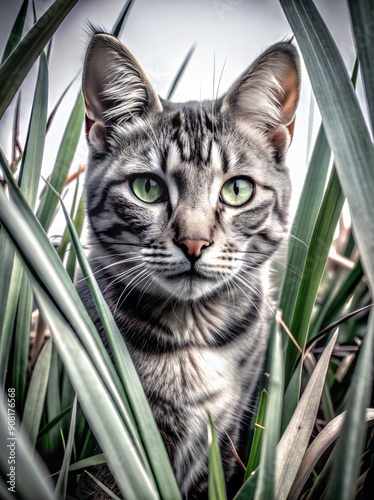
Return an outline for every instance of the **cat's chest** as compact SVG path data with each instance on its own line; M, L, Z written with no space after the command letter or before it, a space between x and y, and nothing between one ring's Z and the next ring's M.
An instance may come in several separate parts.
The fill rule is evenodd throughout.
M157 399L184 406L195 406L205 402L210 405L218 403L222 405L226 401L228 405L232 395L235 391L235 381L237 374L230 349L219 349L191 347L174 353L152 354L148 353L134 360L141 379L150 399Z

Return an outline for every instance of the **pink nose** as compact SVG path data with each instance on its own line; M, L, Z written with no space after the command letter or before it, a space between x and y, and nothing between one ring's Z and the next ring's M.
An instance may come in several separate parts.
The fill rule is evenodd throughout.
M195 258L198 258L201 254L202 250L207 247L211 245L209 244L212 244L205 240L193 240L183 239L178 242L179 246L181 246L188 256Z

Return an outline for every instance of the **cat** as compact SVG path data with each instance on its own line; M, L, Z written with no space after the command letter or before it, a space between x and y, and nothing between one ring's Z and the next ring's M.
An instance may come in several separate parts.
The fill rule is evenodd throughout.
M270 260L287 233L291 185L285 159L292 137L300 87L299 57L291 42L279 42L261 54L221 98L211 101L175 103L159 98L135 57L119 40L109 34L96 31L92 36L85 58L82 87L86 111L86 133L89 155L85 186L91 248L89 259L100 287L129 349L165 444L183 499L206 495L208 471L207 414L212 416L220 445L226 480L232 476L237 463L231 446L238 447L242 419L254 395L263 364L273 312L273 299L269 277ZM79 288L82 299L100 331L101 326L89 292L82 283Z

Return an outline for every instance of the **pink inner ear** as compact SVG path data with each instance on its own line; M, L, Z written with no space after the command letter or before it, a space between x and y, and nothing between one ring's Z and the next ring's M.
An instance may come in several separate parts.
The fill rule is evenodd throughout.
M289 133L290 137L290 144L291 144L293 136L294 131L295 121L296 117L294 117L294 118L286 127Z
M288 127L282 126L271 132L269 137L270 141L277 153L277 155L280 159L284 157L286 153L291 142L291 138L288 132Z
M86 130L87 138L89 144L93 147L100 151L104 151L106 147L107 140L106 127L102 122L98 121L95 122L86 117ZM89 125L87 122L91 122ZM88 128L88 133L87 131Z
M88 140L89 133L93 124L94 124L94 121L89 118L86 113L85 118L85 129L86 137Z
M298 74L296 70L292 69L287 72L284 79L282 83L284 91L283 114L283 119L284 123L288 128L294 121L294 117L299 97L299 79ZM290 132L292 138L293 129L293 125Z

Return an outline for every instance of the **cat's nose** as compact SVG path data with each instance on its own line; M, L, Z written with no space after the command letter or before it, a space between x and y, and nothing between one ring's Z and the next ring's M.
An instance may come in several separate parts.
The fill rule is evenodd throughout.
M187 257L191 260L196 260L200 257L203 250L211 245L211 242L204 240L195 240L183 239L175 243L183 250Z

